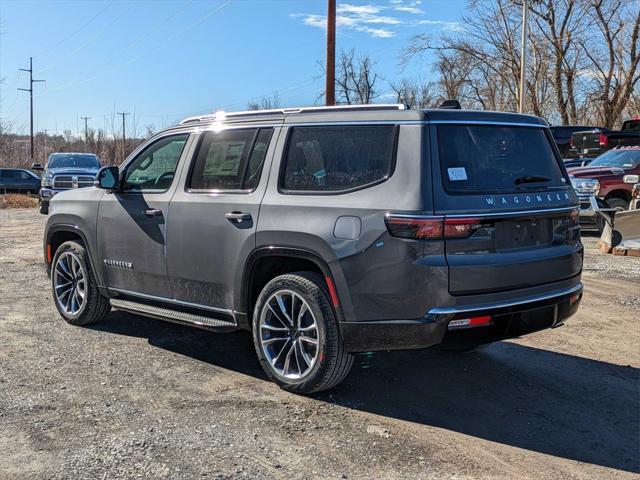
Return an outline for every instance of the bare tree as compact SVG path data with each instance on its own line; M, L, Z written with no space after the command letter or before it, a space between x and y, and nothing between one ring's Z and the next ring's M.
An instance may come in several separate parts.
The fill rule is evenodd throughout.
M281 104L278 92L274 91L271 95L265 95L256 100L254 98L248 103L247 108L250 110L261 110L276 109L281 107Z
M336 71L336 97L337 103L348 104L368 104L373 102L379 95L376 87L376 83L383 78L374 71L375 63L368 55L357 56L354 49L341 52L338 59Z
M590 60L589 75L592 87L588 97L597 107L597 116L603 126L611 128L620 122L623 113L633 93L637 91L640 79L639 65L640 61L639 43L640 25L640 5L637 1L621 0L590 0L588 14L599 36L590 35L580 41L583 54Z
M401 103L413 108L421 109L426 108L433 108L440 102L434 92L434 84L431 82L424 82L419 80L407 79L405 78L391 84L390 87L396 95L396 99L397 103Z

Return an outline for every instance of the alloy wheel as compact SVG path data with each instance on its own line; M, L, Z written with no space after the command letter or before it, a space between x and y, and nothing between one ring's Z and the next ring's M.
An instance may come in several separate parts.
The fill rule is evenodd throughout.
M315 316L306 300L299 294L290 290L279 290L271 295L265 303L260 314L258 335L261 347L265 356L276 375L285 380L299 380L305 377L313 368L318 358L320 349L319 332Z
M81 312L84 306L86 297L86 273L78 257L71 252L66 251L59 255L54 268L53 279L54 294L61 310L67 317L75 317Z

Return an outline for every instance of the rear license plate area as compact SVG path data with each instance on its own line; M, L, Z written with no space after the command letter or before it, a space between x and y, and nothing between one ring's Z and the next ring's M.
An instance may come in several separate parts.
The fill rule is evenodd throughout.
M509 250L542 246L546 246L552 243L552 229L550 219L527 219L525 220L514 220L497 222L495 226L496 246L496 250Z
M519 336L549 328L555 325L558 315L558 305L553 305L529 311L514 313L509 328L509 335Z

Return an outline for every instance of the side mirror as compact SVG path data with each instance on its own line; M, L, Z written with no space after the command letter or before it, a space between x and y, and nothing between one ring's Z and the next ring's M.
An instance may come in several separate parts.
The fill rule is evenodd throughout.
M43 171L44 169L44 167L39 163L33 163L31 167L32 170L36 170Z
M102 189L114 191L119 189L119 171L118 167L110 166L112 167L104 167L99 170L96 176L95 186Z

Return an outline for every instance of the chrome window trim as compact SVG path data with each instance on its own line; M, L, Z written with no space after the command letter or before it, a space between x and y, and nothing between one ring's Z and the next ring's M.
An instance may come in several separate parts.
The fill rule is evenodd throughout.
M226 309L188 302L151 295L117 288L107 287L108 291L122 294L149 300L165 302L165 303L179 305L181 306L197 308L225 314L231 316L236 322L236 316L234 310Z
M499 302L487 304L482 304L458 307L446 307L430 309L427 315L440 315L464 313L468 312L488 310L503 308L542 301L564 296L579 292L583 289L583 284L579 281L578 284L572 287L558 291L521 298L516 300Z

